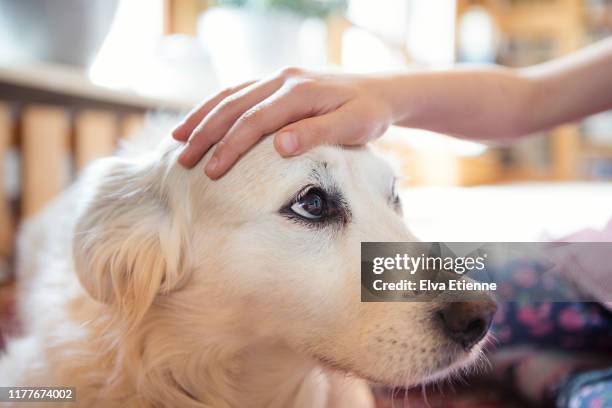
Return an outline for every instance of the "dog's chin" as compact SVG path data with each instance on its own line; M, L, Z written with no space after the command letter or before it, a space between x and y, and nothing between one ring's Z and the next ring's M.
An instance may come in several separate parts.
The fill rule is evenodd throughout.
M344 364L331 358L318 355L312 357L316 360L324 367L331 370L363 379L379 387L386 388L408 388L437 382L460 374L468 372L470 367L475 366L480 358L484 358L482 353L483 347L489 340L488 336L469 350L465 350L458 347L447 351L447 353L439 355L434 364L428 367L424 367L421 373L416 373L408 367L404 370L390 370L384 373L374 373L368 372L368 370Z
M482 363L486 361L483 351L485 345L491 342L491 337L488 335L477 344L468 350L458 348L450 351L447 354L442 360L446 359L446 364L432 366L428 372L419 377L409 377L408 373L398 373L389 381L378 382L378 385L387 388L408 388L430 384L463 375L467 375L472 367L477 367Z

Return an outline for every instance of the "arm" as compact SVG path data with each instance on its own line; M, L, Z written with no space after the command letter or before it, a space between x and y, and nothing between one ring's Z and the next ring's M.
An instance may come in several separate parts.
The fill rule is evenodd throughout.
M379 91L394 109L394 124L405 127L425 129L468 139L495 140L515 137L525 133L524 112L529 105L534 91L534 84L515 70L494 66L474 68L457 68L445 71L428 71L377 79Z
M550 62L519 70L514 70L497 67L453 70L444 72L427 72L400 76L387 85L386 98L399 108L397 125L427 129L469 139L496 139L517 137L548 128L612 108L612 37L580 51Z
M274 141L276 148L284 157L299 154L318 144L328 143L350 145L363 144L382 135L390 124L438 131L462 138L491 140L516 137L612 108L612 39L594 45L569 56L544 64L521 70L493 67L376 75L318 74L293 68L284 70L268 78L243 84L220 93L196 108L172 133L176 140L190 141L178 160L187 167L193 167L213 144L217 144L211 160L206 164L206 173L213 178L221 177L241 155L266 134L277 132Z
M524 115L530 126L527 131L532 132L579 119L595 113L601 112L612 108L612 36L606 39L567 56L550 62L524 69L521 74L534 83L533 101L531 105L540 109L528 109Z

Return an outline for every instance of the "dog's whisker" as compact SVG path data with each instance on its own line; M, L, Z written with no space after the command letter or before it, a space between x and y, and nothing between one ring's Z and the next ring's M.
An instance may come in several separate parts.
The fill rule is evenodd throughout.
M426 391L426 387L425 385L421 385L421 394L424 401L425 405L427 408L431 408L431 407L428 400Z

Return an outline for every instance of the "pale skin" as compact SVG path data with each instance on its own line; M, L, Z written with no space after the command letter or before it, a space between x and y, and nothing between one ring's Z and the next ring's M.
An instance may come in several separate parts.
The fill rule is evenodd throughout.
M195 108L173 131L173 138L187 143L179 158L181 164L189 168L195 166L209 149L215 149L205 168L205 173L212 179L219 178L229 170L236 161L264 136L275 132L274 146L281 155L287 157L300 154L319 144L360 145L380 137L390 125L430 130L466 139L495 141L513 139L612 108L612 37L567 56L529 68L512 69L493 66L474 68L459 68L443 71L422 71L369 75L317 73L294 68L287 68L264 79L248 82L222 91Z

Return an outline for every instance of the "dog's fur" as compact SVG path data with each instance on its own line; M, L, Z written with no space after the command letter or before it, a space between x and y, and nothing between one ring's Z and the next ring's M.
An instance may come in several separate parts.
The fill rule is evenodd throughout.
M6 386L76 386L78 406L88 407L338 407L372 406L372 400L366 380L392 385L410 385L443 375L473 359L479 347L467 352L445 336L434 316L437 306L432 303L360 303L360 241L413 241L392 198L393 172L367 148L319 147L297 158L281 159L267 138L239 161L225 177L213 182L204 176L201 164L189 171L175 164L181 146L168 140L154 151L133 156L102 159L94 163L83 178L26 226L20 241L20 315L25 335L9 342L7 354L0 358L0 384ZM308 184L341 194L347 212L334 223L312 225L284 216L280 210Z

